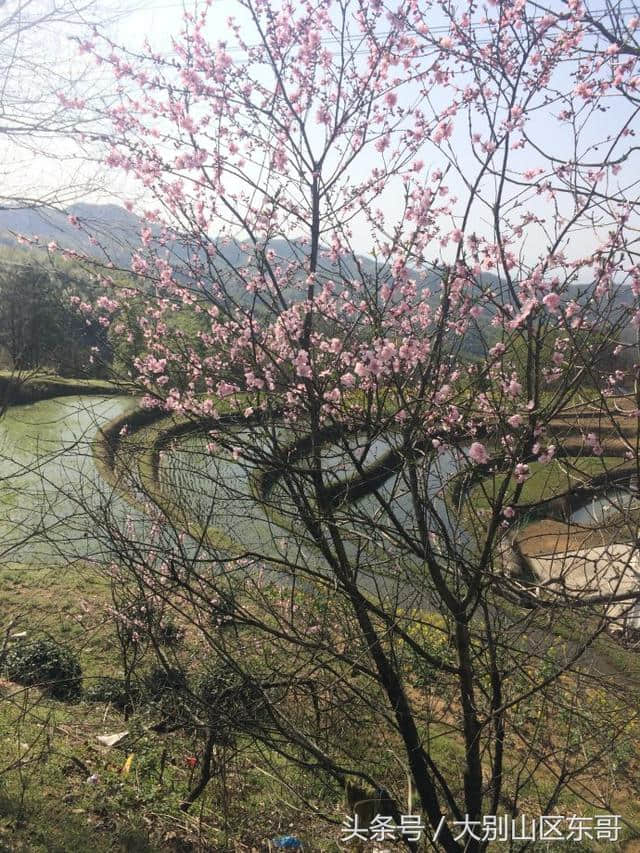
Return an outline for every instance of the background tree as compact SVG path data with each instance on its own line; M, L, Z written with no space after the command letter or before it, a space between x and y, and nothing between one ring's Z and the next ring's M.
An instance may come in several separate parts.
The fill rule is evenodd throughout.
M84 271L68 262L49 263L43 255L5 251L0 259L0 343L7 357L7 367L18 375L31 374L40 370L49 370L66 376L87 377L99 375L107 369L110 356L106 329L94 320L86 320L74 305L88 299L96 298L95 290Z
M87 73L87 64L70 49L69 37L83 38L97 24L106 30L118 15L104 6L99 8L92 0L78 3L61 0L6 0L0 8L0 142L3 159L3 189L0 203L3 207L59 207L99 187L97 169L80 167L83 151L77 135L89 118L79 116L76 110L99 95L99 84L95 76Z

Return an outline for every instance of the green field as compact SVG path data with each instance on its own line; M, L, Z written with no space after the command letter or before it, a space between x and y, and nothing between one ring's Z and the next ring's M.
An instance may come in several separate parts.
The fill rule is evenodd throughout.
M557 459L547 464L535 463L530 464L530 475L524 483L518 501L520 505L532 504L555 497L581 485L586 484L594 477L621 466L625 462L618 457L602 456L586 456ZM517 484L514 476L504 473L498 473L486 478L472 489L471 500L474 506L483 509L491 508L506 478L512 477L503 503L509 504L514 495Z

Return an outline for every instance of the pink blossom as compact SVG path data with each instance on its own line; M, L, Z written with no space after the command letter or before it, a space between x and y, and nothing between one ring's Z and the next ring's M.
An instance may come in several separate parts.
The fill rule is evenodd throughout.
M539 455L538 460L539 463L544 465L551 461L555 455L555 445L549 445L544 452Z
M490 460L485 446L479 442L473 442L469 449L469 457L478 464L485 464Z
M167 363L167 359L165 358L158 359L152 356L148 356L145 363L145 366L148 371L153 374L159 374L164 373Z
M239 390L237 386L223 380L218 383L216 391L219 397L225 397L235 393Z
M431 138L437 144L451 137L453 128L452 122L450 120L446 121L441 121L436 127Z
M532 311L538 304L536 298L529 298L523 303L521 309L520 314L508 323L509 328L516 329L523 325L525 320L528 318Z
M542 301L549 312L553 313L557 313L561 300L559 295L554 292L550 292L543 297Z
M106 163L123 172L141 201L139 239L128 269L142 278L129 284L95 273L104 294L74 302L84 322L110 323L114 343L129 341L140 356L129 364L132 380L149 394L142 403L197 418L213 412L216 398L232 396L246 419L263 409L302 429L318 416L318 428L397 421L431 439L434 454L464 442L469 466L490 464L497 439L512 475L522 484L531 473L521 457L548 463L556 454L547 429L553 406L540 401L537 419L530 418L520 363L528 341L542 344L526 378L536 398L553 381L559 401L588 361L598 350L595 334L603 317L611 327L611 346L618 342L618 314L607 309L615 283L631 295L620 305L620 320L640 326L640 264L627 247L634 238L632 127L616 108L597 118L614 96L627 101L640 90L637 58L597 37L580 0L567 0L563 14L538 15L526 0L486 0L486 5L435 3L445 15L430 20L432 3L357 2L348 13L348 38L336 45L343 5L329 2L311 5L261 0L249 5L257 14L217 35L207 11L213 0L206 0L176 36L171 62L126 53L106 42L102 60L123 83L105 118ZM356 242L367 243L381 277L361 273L358 258L342 264ZM460 348L478 319L479 335L485 360L461 358ZM559 112L572 160L563 163L553 152ZM528 420L537 421L534 452L521 456ZM626 378L612 371L606 394L638 371L625 359ZM595 300L571 286L582 280L596 283ZM551 328L559 316L581 332L579 341L566 329ZM276 250L280 239L299 242L294 252ZM454 177L456 163L473 163L470 174ZM614 39L623 47L625 32L623 15ZM590 434L585 445L602 454L597 436ZM309 201L320 189L319 219ZM597 378L606 384L598 358L593 361ZM484 207L496 216L494 225L481 214ZM434 284L433 267L447 271Z

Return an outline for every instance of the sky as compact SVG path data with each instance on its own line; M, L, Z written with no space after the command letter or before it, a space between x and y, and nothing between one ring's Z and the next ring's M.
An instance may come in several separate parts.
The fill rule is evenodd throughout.
M104 170L89 151L87 156L77 145L57 139L21 139L18 144L2 140L2 180L5 194L56 201L64 205L77 198L90 201L122 203L124 199L142 200L138 188L125 176ZM142 49L146 38L160 54L172 53L172 37L178 34L182 25L183 4L170 1L154 3L149 1L130 3L126 0L99 0L99 4L86 12L108 22L108 31L114 42L124 44L132 50ZM21 48L40 61L36 84L41 80L53 90L85 70L86 58L78 56L73 45L68 40L69 27L48 27L45 41L36 34L31 41L21 40ZM535 128L559 159L571 155L573 139L566 126L557 125L550 127L548 116ZM457 121L451 143L453 149L461 155L462 172L471 178L478 168L468 144L466 127ZM85 81L76 86L80 96L84 87L108 95L112 82L108 72L87 66ZM216 24L215 38L224 38L229 5L225 0L215 0L211 14ZM360 225L356 229L356 244L360 251L369 252L367 228ZM605 134L612 115L604 115L594 122L593 135ZM463 180L452 175L448 180L451 194L464 197ZM586 231L572 248L579 252L592 241L594 235ZM24 94L27 74L15 75L18 96ZM543 214L549 211L548 201L541 197L535 203L535 213ZM534 253L544 250L544 239L539 235L527 249ZM19 0L9 0L5 7L0 7L0 28L3 13ZM394 198L388 198L388 210L394 211ZM50 59L51 53L55 55L55 64ZM573 85L567 77L566 87ZM50 0L38 0L45 5ZM482 226L480 212L478 227Z
M150 36L161 52L171 50L171 35L179 29L182 10L181 3L159 3L122 0L64 0L58 6L73 5L81 9L78 23L71 27L67 21L52 20L41 23L31 31L26 27L11 27L7 24L21 7L25 7L20 16L24 23L46 16L55 0L6 0L0 7L0 80L4 77L2 104L9 103L10 113L22 118L33 119L37 103L42 116L56 111L56 124L65 124L65 117L56 97L56 90L73 91L80 97L90 90L96 93L106 92L112 81L87 58L79 56L77 48L69 36L88 32L86 25L96 20L115 42L141 47L146 36ZM65 203L79 197L89 200L111 201L119 199L124 186L83 156L83 151L60 136L37 133L29 136L0 134L0 172L4 198L18 197ZM86 196L89 186L100 189ZM16 64L15 56L25 58L21 64Z

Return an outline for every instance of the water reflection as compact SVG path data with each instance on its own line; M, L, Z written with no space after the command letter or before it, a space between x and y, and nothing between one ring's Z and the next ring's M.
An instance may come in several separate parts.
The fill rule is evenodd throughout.
M5 557L14 561L42 562L48 564L101 555L104 551L101 537L94 536L95 518L101 503L111 492L98 473L93 456L92 447L97 427L133 407L134 401L126 397L69 396L46 400L27 405L11 407L0 421L0 546ZM120 501L122 512L130 511L125 502Z
M596 526L600 525L613 515L634 509L640 508L640 499L637 494L625 489L617 488L593 497L591 501L572 512L569 521L587 526Z

